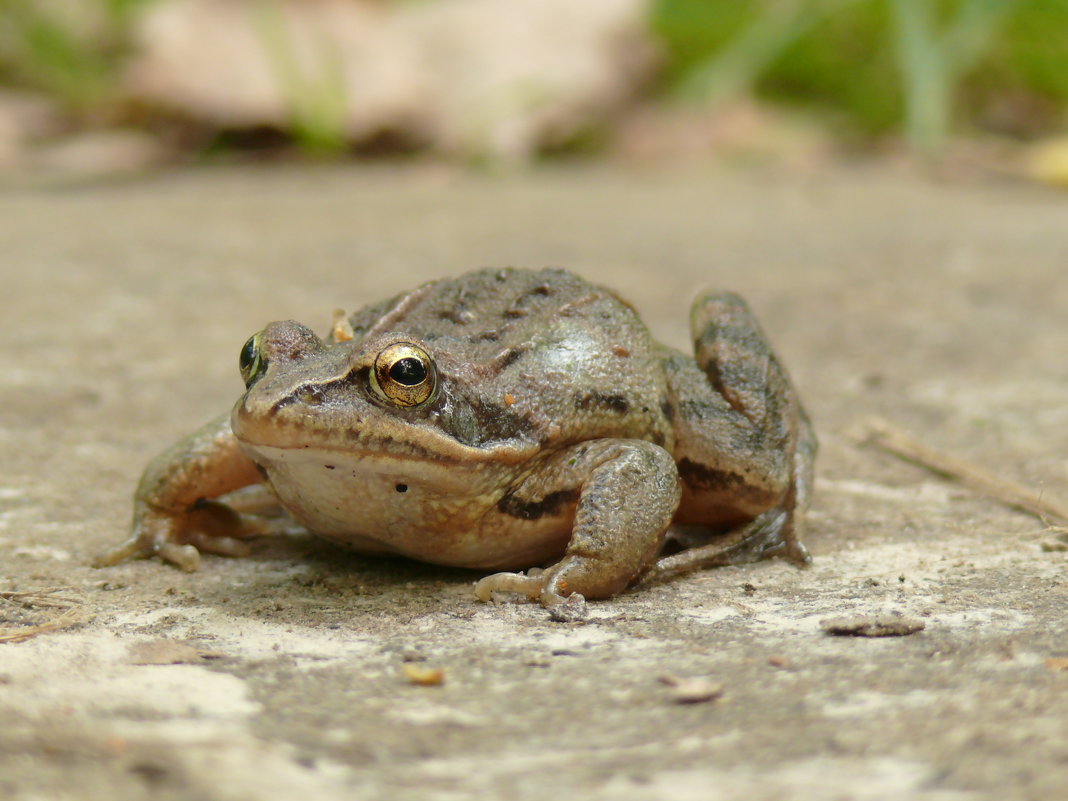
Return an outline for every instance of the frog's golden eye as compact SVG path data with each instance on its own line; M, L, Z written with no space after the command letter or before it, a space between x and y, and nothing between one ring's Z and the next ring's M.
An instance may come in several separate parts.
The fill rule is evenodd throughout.
M267 360L262 354L261 341L263 332L259 332L247 340L241 350L239 358L239 366L241 374L247 389L266 373Z
M415 344L400 342L386 347L376 358L371 376L371 383L376 392L390 402L400 406L416 406L426 402L433 396L437 385L437 376L435 364L427 352Z

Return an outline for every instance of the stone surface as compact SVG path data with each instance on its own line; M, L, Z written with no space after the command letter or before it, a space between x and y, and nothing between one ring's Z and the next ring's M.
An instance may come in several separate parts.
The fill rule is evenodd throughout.
M1058 798L1068 784L1067 553L1040 547L1056 538L1044 525L855 442L852 431L871 414L883 416L940 447L1055 496L1068 496L1068 196L1008 182L942 182L859 168L809 174L735 173L693 167L676 172L561 169L492 177L437 168L184 172L95 185L0 191L4 286L0 309L0 627L46 624L76 605L70 628L0 645L0 796L6 799L520 799L953 799ZM235 362L244 338L272 319L294 318L324 330L335 306L355 307L427 279L480 265L567 265L631 298L660 337L684 346L689 299L704 285L731 287L748 296L799 384L823 440L808 540L816 561L807 571L779 562L706 571L590 605L585 619L556 623L537 605L480 605L471 594L475 573L350 555L301 536L258 541L245 561L208 557L193 575L147 560L94 571L89 557L125 536L133 484L152 453L231 404L241 389ZM924 621L925 629L905 637L828 637L819 622L833 616L886 618L897 613ZM664 676L717 688L710 702L679 704ZM407 664L441 683L413 684Z

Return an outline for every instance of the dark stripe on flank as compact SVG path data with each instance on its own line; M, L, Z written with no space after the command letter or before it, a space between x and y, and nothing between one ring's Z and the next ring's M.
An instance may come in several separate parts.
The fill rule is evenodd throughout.
M695 488L725 490L743 486L743 477L736 473L714 469L685 458L677 463L679 475L687 485Z
M536 520L548 515L553 515L559 512L561 508L574 502L578 497L578 489L569 489L554 491L538 501L529 501L521 499L513 495L505 495L498 503L498 509L501 513L524 520Z
M575 407L582 410L603 409L622 414L629 412L630 406L626 396L619 394L595 393L584 395L575 395Z

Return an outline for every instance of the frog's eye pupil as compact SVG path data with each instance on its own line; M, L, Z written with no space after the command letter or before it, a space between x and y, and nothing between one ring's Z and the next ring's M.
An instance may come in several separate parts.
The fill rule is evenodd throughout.
M426 380L428 373L426 366L418 359L414 357L406 357L395 362L389 369L389 377L398 383L407 386L416 386Z
M257 354L256 342L255 341L256 337L252 336L246 342L240 351L239 364L242 373L248 372L253 365Z
M248 339L241 350L239 358L239 366L241 375L247 388L251 387L266 371L266 360L263 356L260 349L260 334L256 334Z

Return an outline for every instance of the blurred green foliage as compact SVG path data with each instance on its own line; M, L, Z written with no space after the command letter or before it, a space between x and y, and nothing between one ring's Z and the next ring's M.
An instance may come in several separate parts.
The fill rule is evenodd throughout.
M870 138L905 130L915 148L937 152L955 122L1012 135L1037 134L1064 124L1068 105L1068 0L756 0L747 4L729 0L655 0L651 25L668 52L668 91L696 102L714 103L747 91L769 100L818 109L830 114L841 132Z
M52 0L0 0L0 81L45 91L73 110L89 111L113 90L122 55L127 44L130 19L136 7L152 0L83 0L79 3L59 2Z
M320 156L333 156L343 153L346 148L345 116L346 112L346 89L340 54L326 50L320 53L319 75L309 75L301 70L290 34L286 27L280 4L275 0L265 0L259 11L258 25L261 42L268 51L278 85L285 96L290 115L290 126L294 140L305 153Z

